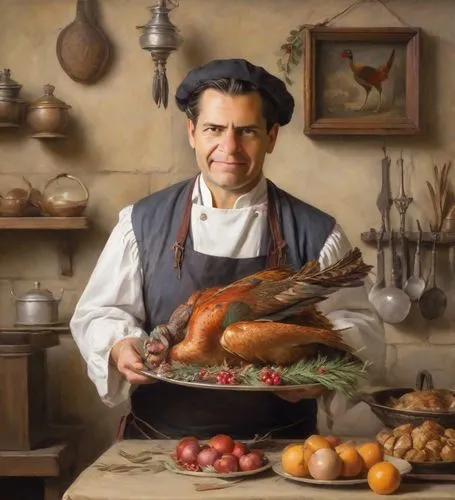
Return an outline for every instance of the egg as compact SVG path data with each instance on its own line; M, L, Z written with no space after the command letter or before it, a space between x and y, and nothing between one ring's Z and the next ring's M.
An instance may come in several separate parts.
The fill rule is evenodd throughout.
M314 479L321 480L334 480L340 476L342 467L342 463L334 449L321 448L312 454L308 461L308 469L310 474Z

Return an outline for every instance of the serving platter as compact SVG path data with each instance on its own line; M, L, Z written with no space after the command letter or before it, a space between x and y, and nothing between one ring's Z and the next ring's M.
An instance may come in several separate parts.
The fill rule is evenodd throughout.
M221 478L226 479L232 479L247 476L255 475L265 471L272 467L272 463L267 459L267 463L261 467L254 470L248 471L243 471L224 473L213 472L203 471L191 471L180 467L176 464L165 462L164 465L166 469L174 473L199 477Z
M245 384L221 384L214 382L191 381L172 378L152 370L136 370L137 373L152 379L183 386L204 389L220 390L243 391L297 391L306 392L308 396L319 396L326 388L321 384L299 384L287 385L283 384L279 385L268 385L264 383L258 383L253 385Z
M367 478L355 478L351 479L347 478L341 478L333 480L319 480L308 477L299 477L293 476L284 472L280 463L276 463L273 467L273 471L277 474L283 477L294 481L316 485L341 486L346 486L367 484ZM386 456L383 459L393 464L399 471L402 476L411 472L412 468L411 464L405 460L394 457Z

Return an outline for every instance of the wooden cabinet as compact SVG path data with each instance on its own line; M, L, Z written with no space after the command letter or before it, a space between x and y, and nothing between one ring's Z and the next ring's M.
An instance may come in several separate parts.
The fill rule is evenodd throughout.
M59 344L58 333L49 331L47 332L22 333L14 332L0 332L0 450L30 450L41 444L48 436L49 429L47 418L46 349Z

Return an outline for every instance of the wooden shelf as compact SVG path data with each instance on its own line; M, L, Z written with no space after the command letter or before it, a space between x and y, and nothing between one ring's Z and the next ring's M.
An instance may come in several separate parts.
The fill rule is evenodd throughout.
M89 229L88 217L0 217L0 229L21 230L74 230Z
M455 245L455 232L440 232L439 235L438 244L452 246L450 245ZM372 243L376 244L378 236L378 231L372 228L369 231L361 233L361 240L367 243ZM409 231L404 233L406 238L409 242L417 242L419 235L417 231L413 232ZM434 239L433 233L429 232L422 232L422 243L433 243ZM390 232L385 232L382 238L383 243L387 243L390 239ZM398 231L396 235L398 239L400 236Z
M58 247L60 271L61 275L69 277L73 275L72 263L73 251L73 244L72 231L77 230L85 230L89 228L89 220L87 216L77 217L39 217L0 217L0 230L21 230L60 231L59 236L59 243Z

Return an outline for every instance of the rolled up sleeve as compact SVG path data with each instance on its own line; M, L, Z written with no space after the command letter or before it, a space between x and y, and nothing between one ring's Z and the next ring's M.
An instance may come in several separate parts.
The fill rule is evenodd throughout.
M117 405L128 399L131 387L115 367L109 364L110 351L115 342L128 337L145 338L146 334L142 328L145 316L142 294L142 274L139 259L138 248L131 222L131 207L126 207L120 214L118 223L114 228L100 256L84 291L79 300L70 323L71 333L87 365L87 374L96 387L101 400L109 406Z

